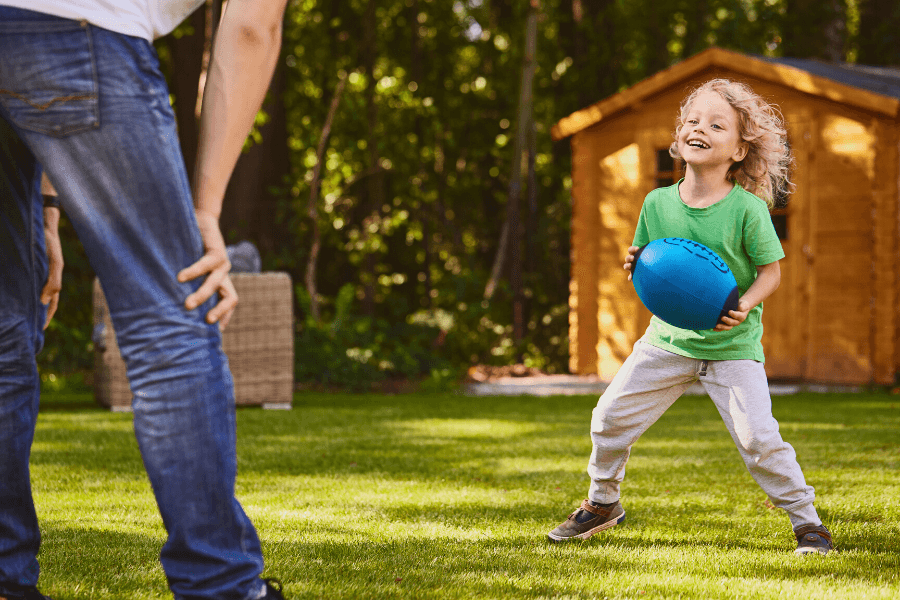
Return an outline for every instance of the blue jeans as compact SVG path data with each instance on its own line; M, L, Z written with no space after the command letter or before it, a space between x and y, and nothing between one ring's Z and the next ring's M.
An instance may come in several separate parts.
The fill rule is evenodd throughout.
M39 296L47 274L39 183L45 169L103 287L134 396L134 428L143 459L168 535L160 558L175 598L255 599L264 587L259 577L264 565L257 533L235 497L236 435L233 384L217 326L203 320L214 299L190 312L183 307L185 299L201 282L178 283L176 273L202 256L203 251L166 85L152 45L144 40L115 33L90 25L20 9L0 7L0 326L0 594L36 584L40 572L36 558L40 538L29 482L28 463L37 415L39 384L34 355L41 349L44 312Z

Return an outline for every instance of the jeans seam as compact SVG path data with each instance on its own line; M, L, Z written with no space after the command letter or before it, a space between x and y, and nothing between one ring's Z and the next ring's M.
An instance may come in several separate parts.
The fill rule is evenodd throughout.
M4 89L0 89L0 94L11 96L26 103L34 108L43 111L47 110L51 106L56 103L80 100L90 100L97 99L97 94L90 94L66 96L55 98L44 104L36 104L25 97L13 91Z
M96 55L94 47L92 31L93 26L88 25L84 27L87 40L91 66L91 75L95 100L93 108L94 116L94 128L99 128L100 124L99 104L99 79L96 61Z
M4 23L0 23L0 34L9 33L64 33L84 28L81 22L60 17L60 22L48 21L11 21Z

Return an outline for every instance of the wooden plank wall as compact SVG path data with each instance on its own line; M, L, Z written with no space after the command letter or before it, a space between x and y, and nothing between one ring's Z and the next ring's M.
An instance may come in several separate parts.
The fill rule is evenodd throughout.
M597 235L599 214L596 208L598 183L597 146L592 139L589 129L573 136L571 142L573 156L572 180L571 267L569 307L569 371L575 374L585 374L596 373L596 348L598 329L596 308L597 304L596 274L598 253L597 249L598 239Z
M874 211L873 215L872 266L871 271L875 293L871 328L874 380L879 383L888 384L894 383L896 375L900 372L900 350L897 343L900 338L900 299L898 295L900 284L900 182L900 125L883 120L876 122L877 152L873 185Z
M810 175L813 144L814 116L802 107L785 106L785 115L789 137L795 160L792 178L795 187L786 208L787 239L782 240L782 247L786 257L779 262L782 276L780 286L764 303L763 321L764 331L762 342L766 360L765 367L768 378L796 380L804 377L807 367L807 349L809 345L809 315L813 262L810 258L811 179Z
M810 337L810 360L807 377L812 380L845 383L865 383L872 379L872 330L875 289L872 272L873 210L873 191L876 149L875 120L867 115L844 110L835 110L818 115L818 143L812 163L813 171L812 184L815 188L813 230L814 290Z
M900 123L895 123L893 129L894 148L893 159L896 166L895 203L896 218L894 264L893 306L894 330L894 383L898 383L900 376Z
M633 130L628 129L616 132L604 131L605 143L618 149L604 157L600 164L601 198L598 204L599 220L599 247L598 268L595 275L598 289L597 319L599 326L598 340L596 349L598 374L601 379L610 380L631 352L635 341L639 335L635 318L643 307L627 278L627 273L623 268L624 258L633 239L634 228L640 212L642 157L639 144L634 142Z

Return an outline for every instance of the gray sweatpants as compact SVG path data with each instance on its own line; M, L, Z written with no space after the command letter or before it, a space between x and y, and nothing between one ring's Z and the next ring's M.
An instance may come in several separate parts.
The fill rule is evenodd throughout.
M822 524L812 503L815 497L813 488L807 485L792 446L782 440L777 422L772 415L770 394L763 364L752 360L703 361L674 354L639 341L593 410L591 426L593 449L588 467L591 482L589 499L598 503L610 503L618 500L628 458L633 444L693 383L700 381L715 404L750 473L775 506L786 511L794 527L803 524Z

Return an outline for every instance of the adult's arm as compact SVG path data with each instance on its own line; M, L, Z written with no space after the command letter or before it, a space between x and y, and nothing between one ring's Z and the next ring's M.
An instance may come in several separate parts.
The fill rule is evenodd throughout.
M223 199L228 182L267 90L279 56L282 22L287 0L230 0L217 33L203 98L197 164L194 176L194 191L196 215L206 252L201 259L178 274L179 281L187 281L206 274L206 281L186 299L185 308L194 309L218 291L222 300L206 315L209 323L219 322L224 329L237 303L237 295L228 276L230 268L219 223Z
M45 200L43 215L45 243L48 261L48 276L41 293L41 301L47 308L43 329L47 329L57 309L62 285L62 278L64 263L59 231L60 210L57 202L50 206L46 205L48 199L56 199L57 193L45 172L42 177L41 192Z

